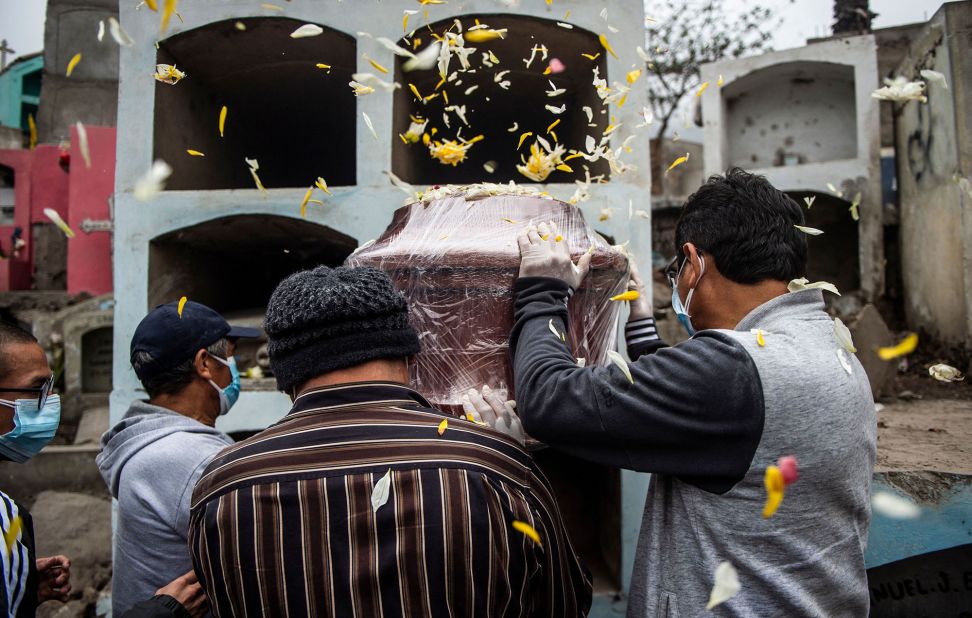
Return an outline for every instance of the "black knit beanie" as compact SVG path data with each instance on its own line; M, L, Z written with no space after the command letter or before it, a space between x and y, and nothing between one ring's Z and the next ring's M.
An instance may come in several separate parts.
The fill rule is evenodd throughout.
M268 305L265 323L270 364L277 381L278 389L287 393L310 379L330 371L350 367L378 358L404 358L418 353L420 349L417 333L409 324L407 303L384 272L372 267L320 267L296 273L283 280L273 293Z

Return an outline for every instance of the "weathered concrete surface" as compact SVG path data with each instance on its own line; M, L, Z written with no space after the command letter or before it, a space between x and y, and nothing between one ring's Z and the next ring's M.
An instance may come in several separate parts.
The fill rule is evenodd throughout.
M56 143L70 138L70 126L76 122L104 126L115 126L118 82L119 47L107 33L101 42L97 41L98 22L117 15L118 0L48 0L45 29L44 66L41 97L37 120L39 142L44 143ZM66 66L75 53L82 53L82 58L70 77L65 76Z
M102 406L85 410L80 419L74 441L75 446L91 445L98 446L102 435L109 429L109 408L106 406Z
M931 69L944 73L950 90L929 82L927 105L914 101L897 105L897 150L901 226L902 273L905 290L905 310L910 326L928 331L946 343L972 349L972 216L972 195L962 192L954 177L972 177L972 1L947 3L937 12L913 43L897 73L911 79L920 79L920 70Z
M884 289L883 226L880 177L880 119L878 101L870 96L878 84L877 51L873 35L841 38L747 58L726 60L702 66L701 79L715 84L722 76L724 87L708 89L702 98L705 138L705 174L721 173L734 164L766 176L778 189L790 192L829 193L828 182L835 186L849 203L860 192L858 257L860 286L867 301L880 296ZM826 250L827 235L812 243L811 250Z
M71 560L72 595L78 595L83 606L92 605L97 601L99 591L110 581L112 556L111 531L111 501L106 498L99 498L81 494L50 491L44 491L38 495L31 508L34 525L38 556L65 555ZM64 613L60 603L52 602L44 610L52 615L80 615Z
M108 491L95 463L95 458L100 448L96 445L74 446L63 446L51 445L26 463L0 462L0 487L17 500L28 504L32 503L40 492L51 491L82 493L93 496L108 497Z
M849 326L857 352L856 354L868 377L874 399L877 400L889 387L895 375L895 364L882 360L876 353L877 348L894 344L893 336L882 317L873 304L868 304L860 312L855 319Z

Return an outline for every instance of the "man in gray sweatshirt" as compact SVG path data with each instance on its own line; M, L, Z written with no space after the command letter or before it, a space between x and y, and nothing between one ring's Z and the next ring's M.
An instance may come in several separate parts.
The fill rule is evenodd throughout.
M787 290L789 281L805 275L807 244L801 207L761 177L732 169L724 176L713 176L686 202L675 231L679 254L668 270L675 312L692 338L674 347L665 347L644 304L636 306L626 328L631 382L617 366L580 368L563 341L551 335L549 324L569 334L567 302L585 275L589 257L575 264L554 229L533 230L519 238L522 261L515 292L515 321L510 341L517 398L524 428L533 438L593 462L652 473L632 577L628 610L629 617L703 616L718 564L728 560L739 574L740 592L711 611L714 616L867 616L869 603L863 557L870 518L869 494L876 449L876 418L870 388L861 363L839 342L819 288ZM765 470L785 455L798 458L800 479L786 490L782 504L772 517L763 518Z
M120 422L103 436L96 462L113 496L118 500L113 568L112 598L113 614L120 615L192 569L188 548L189 503L194 486L211 457L234 441L214 428L217 417L226 413L239 396L239 375L232 357L235 338L259 336L256 329L229 326L224 318L207 306L190 301L180 308L175 302L157 307L140 322L131 343L131 362L150 399L134 401Z

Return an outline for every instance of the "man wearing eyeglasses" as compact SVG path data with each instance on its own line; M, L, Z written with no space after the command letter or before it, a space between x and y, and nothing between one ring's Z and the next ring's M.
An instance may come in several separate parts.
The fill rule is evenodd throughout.
M40 451L54 436L60 420L60 401L58 395L52 393L53 377L45 352L34 337L16 326L0 323L0 435L0 459L20 463L26 462ZM36 559L32 520L28 511L4 493L0 491L0 526L4 541L0 547L3 580L0 584L0 616L34 616L37 605L48 600L66 601L71 590L70 577L70 560L64 555Z
M158 306L145 317L137 327L131 343L131 364L150 398L133 402L121 421L101 437L102 450L96 460L111 494L118 500L113 567L112 598L113 613L122 615L165 584L193 570L188 549L189 504L193 488L210 458L234 441L214 427L218 417L228 412L239 396L240 382L233 354L235 338L259 336L257 329L230 326L220 314L203 304L189 301L182 306L175 302Z
M672 287L672 306L691 339L671 348L660 343L645 302L638 305L626 327L631 380L615 366L579 368L568 345L550 333L550 320L558 332L569 332L567 302L585 277L589 257L574 263L555 227L542 225L519 238L522 262L515 288L515 320L510 339L516 395L524 429L535 439L593 462L652 473L630 587L628 617L701 615L705 610L718 564L727 560L737 571L741 589L716 610L731 616L867 616L869 603L863 557L870 517L869 491L876 447L876 417L868 381L860 362L839 343L819 289L788 290L789 281L805 275L807 248L802 208L764 178L736 169L709 179L685 204L674 233L679 254L666 270ZM781 507L764 515L766 470L785 455L798 458L800 480L787 489Z

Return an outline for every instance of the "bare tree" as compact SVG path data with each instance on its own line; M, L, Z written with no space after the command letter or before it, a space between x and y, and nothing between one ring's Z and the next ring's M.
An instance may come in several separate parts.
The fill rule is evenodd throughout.
M732 16L726 11L722 0L665 0L660 5L652 3L654 14L647 24L647 52L652 59L647 68L648 84L648 99L658 127L658 138L653 142L652 155L653 161L660 152L658 147L683 99L701 86L699 75L702 64L726 58L734 58L769 50L773 29L776 25L771 9L754 4L743 12Z

